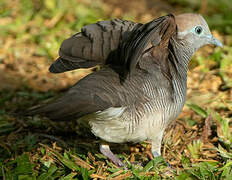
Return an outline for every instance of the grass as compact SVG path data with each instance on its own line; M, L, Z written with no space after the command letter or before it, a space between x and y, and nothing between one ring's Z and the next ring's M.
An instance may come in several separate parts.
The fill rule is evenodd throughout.
M232 24L231 20L232 18L232 14L227 12L230 12L232 9L231 1L229 0L180 0L166 0L173 5L175 5L178 7L182 7L184 12L192 12L197 11L206 16L207 21L211 28L216 29L222 33L231 34L232 30L231 26Z
M92 135L85 132L77 132L74 122L54 122L40 116L28 117L21 115L31 106L40 104L57 97L68 87L82 77L81 73L86 74L86 71L65 73L60 75L52 75L48 73L47 69L52 60L56 57L60 43L66 38L79 30L84 25L100 20L110 18L104 14L105 4L98 1L94 3L92 1L72 0L65 1L55 0L32 1L28 0L16 0L14 1L0 1L0 8L0 61L0 159L0 178L5 179L91 179L184 179L232 179L232 131L231 127L232 121L232 103L231 99L232 87L231 75L232 63L232 40L226 34L232 32L226 23L231 18L229 13L221 12L221 6L225 6L228 1L220 1L220 7L215 6L214 1L209 1L208 12L209 21L218 23L210 23L211 27L222 33L225 44L223 49L218 48L214 50L207 48L197 53L190 65L187 105L177 121L167 129L163 140L162 151L163 158L161 157L151 160L149 154L151 146L149 142L143 142L137 145L131 144L118 145L112 144L112 149L127 165L127 169L119 168L114 165L99 153L98 146L99 140ZM215 21L209 16L214 12L214 16L220 17L226 22ZM166 160L175 168L171 170L166 164ZM195 9L200 9L200 2L196 1ZM178 1L178 7L182 6L184 1ZM230 3L226 7L231 8Z

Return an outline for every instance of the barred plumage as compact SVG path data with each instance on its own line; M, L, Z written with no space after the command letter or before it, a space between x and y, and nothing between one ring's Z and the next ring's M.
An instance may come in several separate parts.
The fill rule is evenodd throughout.
M76 119L89 125L92 132L97 136L106 141L110 142L121 143L130 141L135 142L146 140L152 140L152 152L154 156L160 155L160 150L163 133L168 124L175 120L181 111L184 105L186 96L187 72L189 60L195 51L202 46L210 43L221 46L221 43L212 36L206 22L200 15L192 14L183 14L177 16L169 15L158 18L144 25L122 20L102 21L82 28L82 32L76 34L62 43L60 50L60 56L50 67L51 72L57 73L79 68L93 67L98 64L102 65L101 69L83 78L62 97L54 102L43 107L31 110L31 114L39 113L44 114L50 118L56 120L67 120ZM194 28L201 26L204 31L202 35L194 34ZM105 149L106 146L101 146L100 151L107 156L109 149ZM121 161L116 158L108 156L118 165L122 165Z

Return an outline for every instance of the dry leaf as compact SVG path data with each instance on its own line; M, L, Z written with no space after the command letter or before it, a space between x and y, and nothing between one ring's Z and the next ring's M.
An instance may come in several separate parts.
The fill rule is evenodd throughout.
M203 142L206 143L208 141L208 137L211 135L212 131L211 132L212 120L212 115L210 114L205 120L205 124L203 128L202 137Z

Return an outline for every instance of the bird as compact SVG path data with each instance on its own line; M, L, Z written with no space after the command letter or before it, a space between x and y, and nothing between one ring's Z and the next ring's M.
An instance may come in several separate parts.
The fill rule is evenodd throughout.
M188 65L191 58L196 51L203 46L210 44L221 47L223 46L221 42L213 36L204 18L200 14L187 13L177 15L169 14L155 19L145 24L124 20L116 19L105 21L100 21L94 24L90 24L83 27L80 32L63 41L60 48L58 59L53 62L48 71L54 73L60 73L81 68L88 68L100 65L100 69L88 75L80 80L61 97L50 103L30 110L31 114L40 114L46 116L52 120L75 121L80 125L85 124L94 135L102 140L100 144L100 152L118 166L124 166L124 164L110 149L109 143L122 143L129 142L138 143L146 140L151 141L152 146L151 150L153 157L161 156L161 148L162 138L166 127L175 120L182 111L186 98Z

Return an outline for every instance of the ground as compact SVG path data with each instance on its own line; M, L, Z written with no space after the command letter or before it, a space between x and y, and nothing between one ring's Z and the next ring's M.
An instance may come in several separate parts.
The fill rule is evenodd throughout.
M143 0L137 1L107 0L101 1L81 0L75 1L45 0L41 1L35 0L16 0L11 2L5 1L0 2L0 86L0 176L4 179L124 179L142 179L149 178L160 179L164 178L171 179L232 179L232 126L232 59L231 16L220 11L222 7L231 10L232 6L226 0L215 6L214 1L190 2L183 0L175 1ZM58 55L59 46L63 40L78 31L83 25L105 19L118 17L142 22L146 22L161 15L169 13L186 12L192 11L203 14L207 19L214 34L218 38L224 43L223 49L211 47L206 47L197 52L190 64L188 75L188 92L186 104L183 111L176 121L166 130L162 146L162 158L151 159L150 142L143 142L139 144L112 144L112 149L127 165L127 169L116 167L99 153L98 146L99 140L90 134L83 133L76 133L76 128L72 122L54 122L41 116L28 117L23 114L28 108L51 100L59 96L80 79L92 71L91 69L74 71L61 74L52 74L48 72L48 67ZM164 159L172 165L173 169L167 166Z

